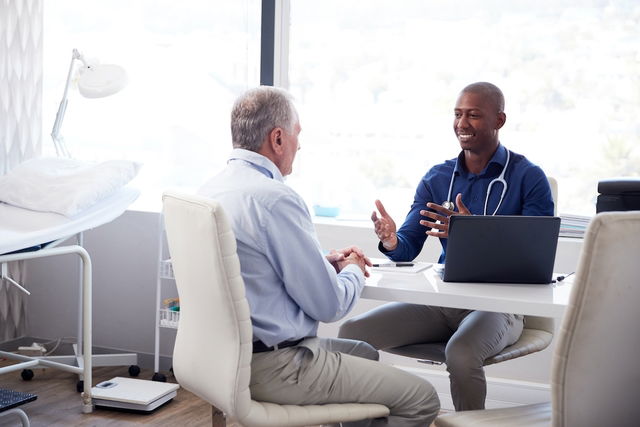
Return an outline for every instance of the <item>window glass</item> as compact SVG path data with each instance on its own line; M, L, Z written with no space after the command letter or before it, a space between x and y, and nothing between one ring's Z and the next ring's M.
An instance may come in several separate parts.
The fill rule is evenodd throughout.
M160 192L170 185L196 189L208 177L224 165L231 148L229 125L230 110L234 99L248 87L257 85L259 81L259 40L260 0L229 1L187 0L178 2L167 0L57 0L46 3L44 10L44 79L43 84L44 154L54 153L49 134L62 95L73 47L89 58L97 58L103 63L114 63L125 67L129 77L129 84L121 93L103 99L85 99L73 87L69 92L69 102L61 133L72 156L86 160L131 159L145 163L135 184L143 190L139 207L149 205L156 210L160 204Z
M452 129L454 105L459 91L470 82L489 81L499 86L505 94L507 121L499 136L504 146L523 154L559 181L559 213L594 214L598 180L615 176L640 176L640 55L639 51L640 5L636 0L621 0L467 1L404 0L396 3L384 0L297 0L291 2L289 84L299 107L302 127L301 146L292 183L313 204L340 206L342 214L365 216L372 211L375 198L381 199L400 223L410 206L417 183L431 166L458 155L459 146Z

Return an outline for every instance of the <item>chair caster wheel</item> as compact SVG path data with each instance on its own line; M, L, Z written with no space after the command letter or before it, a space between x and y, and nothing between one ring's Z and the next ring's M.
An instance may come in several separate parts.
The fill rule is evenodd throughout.
M140 367L136 365L132 365L128 367L128 372L131 377L137 377L140 373Z
M82 380L78 380L76 384L76 390L78 393L82 393L84 389L84 381Z
M153 378L152 376L152 381L161 382L166 382L167 380L166 376L164 374L160 373L156 372L158 373L154 373Z
M21 376L24 381L30 381L34 376L34 372L30 369L23 369L21 373Z

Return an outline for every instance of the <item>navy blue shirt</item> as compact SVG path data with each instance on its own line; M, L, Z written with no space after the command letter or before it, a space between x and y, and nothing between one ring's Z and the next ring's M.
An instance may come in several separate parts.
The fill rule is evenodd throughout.
M419 221L426 218L419 214L420 210L425 210L427 201L440 204L447 200L452 174L455 174L450 200L455 203L456 194L461 193L463 202L473 215L483 215L487 189L491 181L498 178L504 167L507 159L507 149L500 145L481 174L470 173L464 166L464 151L458 157L435 166L429 170L418 185L412 206L403 224L397 232L398 246L394 251L386 251L380 242L379 249L393 261L410 261L419 255L427 236L428 227L421 225ZM553 216L554 206L551 190L547 179L542 169L529 161L522 155L509 151L510 157L504 178L507 183L507 189L496 215ZM487 206L487 214L492 215L498 205L502 191L502 184L496 182L492 187ZM445 258L447 239L440 239L443 250L438 262L443 263Z

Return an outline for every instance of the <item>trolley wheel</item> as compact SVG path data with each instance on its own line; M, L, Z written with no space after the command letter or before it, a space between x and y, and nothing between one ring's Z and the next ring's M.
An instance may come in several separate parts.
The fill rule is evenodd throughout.
M161 382L165 382L167 381L167 377L164 374L157 372L153 374L152 381Z
M78 393L82 393L84 390L84 381L82 380L78 380L76 384L76 390Z
M131 377L137 377L140 373L140 367L136 365L132 365L128 367L128 372Z
M23 369L21 372L21 376L24 381L30 381L34 376L34 372L30 369Z

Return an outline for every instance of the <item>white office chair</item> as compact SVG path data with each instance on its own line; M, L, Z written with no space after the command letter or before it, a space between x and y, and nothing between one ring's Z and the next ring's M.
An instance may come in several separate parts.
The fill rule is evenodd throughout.
M213 405L213 426L226 425L225 416L246 426L299 426L335 423L388 416L389 410L384 405L351 403L318 405L283 405L252 400L249 387L252 353L252 328L249 307L240 270L240 263L236 253L236 240L224 212L217 202L200 197L167 192L163 195L165 227L181 306L180 321L175 344L173 360L174 373L181 386Z
M554 319L535 316L524 316L524 329L519 339L513 344L507 347L497 354L483 361L485 366L509 360L543 350L548 347L552 340L555 326ZM417 359L422 362L441 364L445 362L445 352L446 342L440 342L436 343L421 343L402 346L384 350L390 353ZM554 203L554 216L557 212L558 185L555 178L551 177L547 177L551 190Z
M500 352L484 361L485 366L509 360L543 350L551 343L554 332L554 319L535 316L524 316L524 327L520 338L513 344L505 348ZM441 364L445 362L445 352L446 342L439 342L435 343L420 343L385 349L384 351L394 354L408 357L415 358L422 362Z
M563 320L554 355L552 371L552 402L501 409L462 412L440 416L435 423L437 427L460 427L464 426L491 427L521 426L588 427L628 427L640 425L640 370L637 357L640 352L640 334L637 329L640 322L640 264L637 259L640 252L640 211L603 213L596 216L588 228L568 307Z

